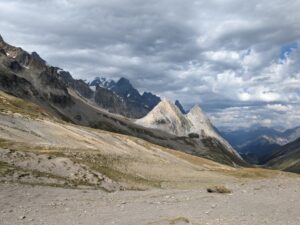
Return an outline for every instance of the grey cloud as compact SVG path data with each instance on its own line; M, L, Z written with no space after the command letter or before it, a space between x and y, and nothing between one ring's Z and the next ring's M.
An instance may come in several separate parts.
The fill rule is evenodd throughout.
M178 99L188 108L199 102L218 125L234 126L241 120L248 125L275 119L277 114L283 118L277 121L284 126L290 126L297 117L296 107L290 108L277 105L300 104L300 67L297 63L300 59L300 50L295 48L285 61L279 58L283 46L290 43L299 43L300 37L300 0L280 1L254 0L249 2L234 0L214 0L210 1L196 0L189 1L173 0L154 0L150 1L134 0L50 0L10 1L0 0L0 34L10 43L31 51L36 51L51 64L68 70L77 78L88 79L100 75L112 78L127 77L142 91L151 91L173 100Z

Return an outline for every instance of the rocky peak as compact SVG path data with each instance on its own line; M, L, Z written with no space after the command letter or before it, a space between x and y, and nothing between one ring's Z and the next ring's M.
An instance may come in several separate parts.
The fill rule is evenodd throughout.
M203 123L207 123L210 124L210 122L208 118L203 111L199 105L196 105L192 107L187 115L189 118L193 118L199 122Z
M124 98L128 98L132 101L141 101L141 96L138 91L138 90L134 88L128 79L122 77L116 84L115 86L111 88L116 94Z
M88 83L89 86L94 87L101 87L103 88L110 89L116 85L116 82L110 79L109 79L102 77L96 77L95 79L89 82Z
M4 41L2 37L0 33L0 42L4 42Z
M91 81L87 81L87 83L91 88L92 90L96 91L98 87L102 87L111 91L125 102L127 109L130 109L131 113L127 115L133 115L130 117L136 118L140 118L144 116L151 110L159 103L161 99L157 96L149 92L145 92L141 95L138 90L134 88L128 79L122 77L116 82L113 80L102 77L97 77Z
M31 55L33 60L39 61L45 63L45 60L42 59L37 52L32 52L32 54Z
M41 68L45 66L46 65L46 61L41 58L36 52L32 52L31 55L31 65L36 65L34 66L39 67Z
M132 87L132 86L129 80L123 77L121 77L117 83L119 85L125 86Z
M180 113L179 109L170 101L166 99L164 99L154 108L156 108L166 111L172 111L178 113Z
M144 104L147 108L151 108L151 109L155 107L161 100L160 97L159 97L155 95L150 92L144 92L142 96L141 95Z
M202 110L198 104L194 105L190 110L189 113L196 114L200 113L203 114L204 114Z
M176 99L175 104L184 115L186 112L183 107L179 101L180 100L177 100Z
M135 122L139 124L148 127L163 130L170 133L180 136L184 136L186 134L186 130L190 130L191 124L180 111L176 105L172 102L168 100L164 99L149 113L143 118Z

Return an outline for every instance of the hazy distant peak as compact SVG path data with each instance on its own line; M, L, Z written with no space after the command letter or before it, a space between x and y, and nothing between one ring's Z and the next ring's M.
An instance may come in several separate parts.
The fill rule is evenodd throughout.
M117 83L120 84L124 85L128 85L132 86L132 85L129 80L123 77L121 77L118 81Z

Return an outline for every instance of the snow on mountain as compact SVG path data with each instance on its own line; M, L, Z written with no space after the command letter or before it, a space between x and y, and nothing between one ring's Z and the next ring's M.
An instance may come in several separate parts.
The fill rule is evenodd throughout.
M88 81L88 85L92 87L97 87L97 86L111 90L109 89L112 89L116 84L116 82L114 80L105 78L103 77L95 77L97 78L92 79L94 80Z
M129 113L126 113L125 115L132 118L140 118L146 115L150 111L159 103L161 99L157 96L149 92L145 92L141 95L138 90L134 87L128 79L122 77L117 81L101 77L96 77L94 80L86 81L90 88L96 92L99 87L111 91L115 95L122 99L122 101L125 105L126 108ZM102 99L98 99L99 102Z

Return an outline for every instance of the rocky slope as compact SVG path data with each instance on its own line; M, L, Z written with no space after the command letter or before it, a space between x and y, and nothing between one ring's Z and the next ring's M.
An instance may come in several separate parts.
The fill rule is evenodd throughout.
M95 187L110 191L121 188L172 187L193 187L235 180L238 176L252 176L252 169L239 169L217 163L207 159L190 155L182 152L159 146L135 137L113 133L67 123L55 117L51 117L42 107L7 94L0 92L0 181L53 185L67 187Z
M270 168L278 169L291 172L300 173L300 138L295 141L287 144L277 149L270 155L266 158L267 163L266 164L267 167L272 167Z
M262 165L266 163L267 158L273 154L277 149L281 147L275 140L267 136L261 136L256 139L252 141L248 142L243 145L241 145L238 151L244 159L248 162L252 164Z

